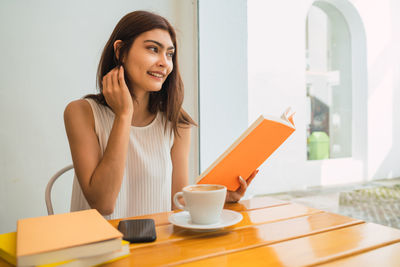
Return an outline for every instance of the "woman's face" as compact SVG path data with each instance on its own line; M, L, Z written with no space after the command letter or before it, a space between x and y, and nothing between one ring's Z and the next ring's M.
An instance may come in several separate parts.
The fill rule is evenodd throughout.
M135 93L142 91L148 92L159 91L167 77L171 72L173 68L173 63L172 59L175 51L170 35L167 31L160 29L155 29L143 33L136 38L131 47L125 59L123 60L125 69Z

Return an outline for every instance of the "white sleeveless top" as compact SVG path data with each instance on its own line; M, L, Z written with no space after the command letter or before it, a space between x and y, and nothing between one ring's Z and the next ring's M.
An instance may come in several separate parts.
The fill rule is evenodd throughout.
M106 219L113 219L129 217L152 213L171 211L172 160L170 154L174 139L174 134L170 130L171 125L169 121L166 131L164 125L165 116L159 111L155 118L149 125L142 127L131 126L125 171L120 191L116 203L114 211L111 215L105 216ZM89 103L93 112L95 124L95 130L100 146L102 156L104 153L113 124L114 118L114 114L111 109L98 103L91 99L86 99ZM85 198L75 174L73 185L71 204L71 211L76 211L91 208Z

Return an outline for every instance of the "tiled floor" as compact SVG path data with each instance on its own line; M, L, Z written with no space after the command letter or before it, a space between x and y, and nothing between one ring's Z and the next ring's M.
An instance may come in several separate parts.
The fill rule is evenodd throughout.
M268 195L279 199L286 200L316 208L323 210L340 214L364 220L364 221L377 223L393 227L400 228L400 178L395 179L377 180L367 183L333 187L322 187L299 191L286 192L280 193L270 194Z

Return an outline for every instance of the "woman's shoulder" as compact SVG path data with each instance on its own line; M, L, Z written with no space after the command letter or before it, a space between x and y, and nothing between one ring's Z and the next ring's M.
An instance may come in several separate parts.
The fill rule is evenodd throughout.
M80 100L75 100L69 103L66 107L64 111L64 120L66 123L73 120L75 121L78 120L83 120L87 122L92 122L94 121L93 114L91 108L91 107L88 101L84 99L78 99Z
M91 113L91 109L90 105L88 101L84 99L79 99L71 102L67 105L65 109L64 114L68 114L73 113L73 114L80 113Z

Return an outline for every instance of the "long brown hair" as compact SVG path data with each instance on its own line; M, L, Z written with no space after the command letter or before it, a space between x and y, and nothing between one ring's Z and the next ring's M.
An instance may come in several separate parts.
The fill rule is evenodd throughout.
M98 103L109 107L102 92L103 90L102 79L107 73L117 66L122 65L122 60L128 53L135 39L142 33L155 29L167 30L175 48L175 52L172 59L173 63L173 69L163 84L161 90L150 93L148 109L153 115L159 111L164 113L167 119L165 122L165 129L167 126L167 122L170 121L172 125L172 129L176 135L178 126L185 125L197 125L190 116L182 109L182 105L184 96L184 86L179 72L177 46L175 30L172 26L165 18L153 13L145 11L134 11L124 16L117 24L105 46L100 59L97 72L97 83L100 93L84 96L96 100ZM122 43L118 51L120 56L116 56L114 50L114 42L121 39ZM133 88L129 88L132 97L135 98Z

